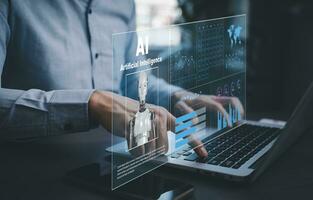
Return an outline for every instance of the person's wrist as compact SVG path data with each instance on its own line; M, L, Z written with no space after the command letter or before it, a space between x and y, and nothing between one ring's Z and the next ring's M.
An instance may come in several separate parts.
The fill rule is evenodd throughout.
M99 118L97 113L100 95L100 92L98 91L94 91L90 97L88 104L89 116L92 120L98 120Z
M182 100L186 101L191 100L196 96L195 93L190 92L185 90L179 90L181 91L174 92L172 95L172 103L174 103L174 104L181 100Z
M99 126L99 117L97 113L98 102L100 97L99 96L99 91L94 91L91 95L88 102L88 110L89 124L90 128L95 128Z
M89 114L90 120L102 125L105 128L109 130L111 126L111 121L112 101L112 94L111 92L103 91L98 91L96 90L91 96L88 103L89 109Z
M178 91L172 94L171 103L172 108L174 108L177 103L181 101L182 101L189 105L190 104L192 104L195 99L200 95L196 93L195 93L185 90L181 90L179 91Z

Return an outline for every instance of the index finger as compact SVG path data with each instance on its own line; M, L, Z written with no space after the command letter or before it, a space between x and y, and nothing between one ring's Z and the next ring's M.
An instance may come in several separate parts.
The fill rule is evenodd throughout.
M204 158L208 156L208 152L207 151L203 145L203 143L198 139L191 136L188 139L190 140L189 144L190 144L192 148L193 146L193 149L197 154L199 157Z
M229 104L229 103L233 105L234 107L239 109L240 114L243 116L244 114L244 109L242 104L238 98L236 97L220 96L215 96L213 97L214 101L216 101L224 105Z

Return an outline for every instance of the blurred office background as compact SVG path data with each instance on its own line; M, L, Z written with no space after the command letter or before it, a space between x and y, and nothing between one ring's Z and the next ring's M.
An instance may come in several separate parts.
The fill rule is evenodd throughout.
M163 27L171 24L201 20L239 14L247 14L247 25L248 29L247 48L247 110L248 116L266 116L270 115L274 118L280 118L287 119L313 78L313 2L301 0L297 1L287 0L278 0L274 1L266 0L262 1L240 0L236 1L228 0L162 0L154 1L136 0L137 12L137 21L138 29L147 28Z

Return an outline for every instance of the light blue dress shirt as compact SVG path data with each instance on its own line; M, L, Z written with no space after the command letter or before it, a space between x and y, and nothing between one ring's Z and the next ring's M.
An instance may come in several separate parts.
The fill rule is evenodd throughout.
M112 33L135 30L135 6L133 0L0 0L0 71L1 77L0 100L0 137L13 138L24 138L63 134L88 130L91 126L88 117L88 101L94 89L113 91L122 94L124 93L122 74L112 72ZM160 97L160 105L167 107L169 96L168 84L164 81L159 79ZM121 48L125 55L125 63L130 49L134 48L135 39L125 42L125 48ZM157 92L155 85L157 78L151 75L149 79L149 90L152 95ZM128 97L137 98L137 87L130 87ZM153 104L154 96L150 95L147 101Z

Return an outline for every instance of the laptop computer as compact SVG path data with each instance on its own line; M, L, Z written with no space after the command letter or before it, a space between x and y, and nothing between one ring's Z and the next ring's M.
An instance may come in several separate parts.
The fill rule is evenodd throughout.
M313 99L313 83L311 83L306 92L298 104L290 118L287 122L285 126L257 122L244 120L241 124L231 129L219 131L202 140L204 146L208 152L208 157L204 159L200 159L194 151L190 147L186 147L171 155L167 164L173 167L178 167L184 169L197 171L201 173L208 174L216 176L220 176L229 180L238 181L242 181L246 180L253 181L273 162L293 144L297 139L302 134L313 126L309 119L313 119L312 105Z
M313 126L309 119L313 119L313 108L310 103L313 102L313 84L312 82L298 104L290 118L285 125L281 125L264 123L254 121L242 120L239 125L232 128L224 129L217 131L206 130L207 137L203 138L202 142L208 153L208 158L199 158L192 148L187 143L184 147L167 154L167 166L194 171L204 174L219 176L228 180L235 181L253 181L273 162L283 153L307 130ZM106 151L118 153L121 148L121 154L125 154L126 141L125 141L106 149Z

